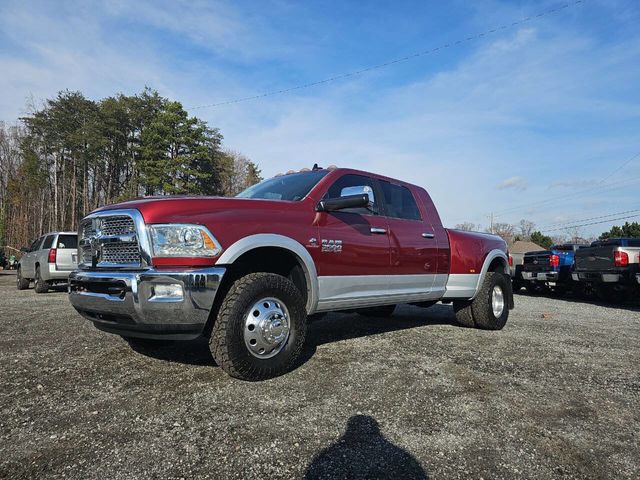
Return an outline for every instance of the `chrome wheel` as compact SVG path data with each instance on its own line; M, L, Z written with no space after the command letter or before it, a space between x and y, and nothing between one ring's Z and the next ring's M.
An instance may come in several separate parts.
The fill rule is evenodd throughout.
M500 285L495 285L492 291L491 303L494 317L499 319L503 313L505 305L504 293Z
M244 333L244 337L245 343L250 353L254 356L261 359L266 359L271 358L278 354L286 344L288 340L290 331L290 318L289 313L284 303L277 299L269 296L258 301L249 309L245 318Z

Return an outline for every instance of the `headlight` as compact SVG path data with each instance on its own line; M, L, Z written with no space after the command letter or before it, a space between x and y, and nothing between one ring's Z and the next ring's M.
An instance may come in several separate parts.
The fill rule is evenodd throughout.
M220 245L215 238L206 227L199 225L175 224L167 224L165 225L149 225L149 229L154 256L159 257L214 257L220 254L222 250Z

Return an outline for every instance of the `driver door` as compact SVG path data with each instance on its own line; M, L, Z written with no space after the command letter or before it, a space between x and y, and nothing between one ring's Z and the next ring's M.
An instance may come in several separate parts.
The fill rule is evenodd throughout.
M341 197L364 193L369 194L370 204L368 208L353 208L330 212L320 212L318 220L319 242L320 252L317 263L319 282L319 310L336 309L343 305L352 307L373 302L387 291L388 276L390 271L390 246L387 221L380 213L380 204L381 196L377 194L377 182L370 177L353 174L345 174L337 179L324 194L324 199Z

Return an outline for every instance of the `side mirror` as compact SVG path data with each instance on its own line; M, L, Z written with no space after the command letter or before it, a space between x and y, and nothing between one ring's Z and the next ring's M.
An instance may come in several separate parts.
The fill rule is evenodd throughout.
M351 195L328 199L320 201L316 208L316 211L321 212L328 212L351 208L367 208L370 203L369 196L366 194L360 194L358 195Z
M28 247L22 247L21 246L20 251L25 253L28 252Z

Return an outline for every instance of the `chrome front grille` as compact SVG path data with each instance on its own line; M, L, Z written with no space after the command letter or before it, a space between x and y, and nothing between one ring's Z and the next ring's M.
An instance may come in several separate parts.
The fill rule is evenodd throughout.
M119 244L107 244L103 245L101 261L108 263L125 264L140 263L140 254L138 244L137 242L133 243Z
M136 233L135 223L131 217L127 216L115 216L111 217L104 217L102 220L101 230L103 235L124 235Z
M79 256L82 263L81 268L99 267L141 267L141 254L136 223L131 216L119 214L110 216L108 212L100 212L84 219L81 223L80 229Z

